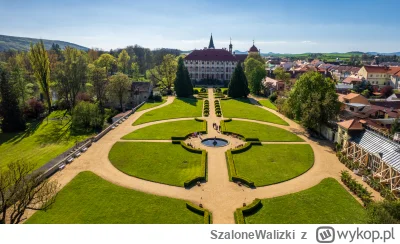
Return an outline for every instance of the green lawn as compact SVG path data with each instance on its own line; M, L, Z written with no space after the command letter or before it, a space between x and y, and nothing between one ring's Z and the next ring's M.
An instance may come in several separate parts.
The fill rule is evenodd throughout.
M263 186L282 182L297 177L311 168L314 162L314 157L312 149L308 144L268 144L260 146L252 146L251 149L241 153L233 154L233 158L237 175L252 180L255 184L255 186Z
M62 121L61 118L65 111L54 111L49 117L48 122L46 118L40 122L30 122L26 131L19 133L0 133L0 167L4 167L9 163L16 160L23 159L35 164L38 169L52 159L61 154L66 150L71 147L77 142L85 139L90 135L75 135L70 132L69 125L70 116L66 116Z
M289 125L280 118L274 114L268 111L258 107L250 103L249 99L230 99L228 100L221 100L222 113L225 118L243 118L262 121L278 124L285 125Z
M279 197L262 200L263 207L259 211L252 215L245 217L245 222L251 224L357 224L366 223L367 219L366 212L362 206L333 178L328 178L321 181L318 185L303 191L296 193Z
M163 97L163 100L161 102L153 101L155 100L148 101L140 107L137 111L137 112L151 108L164 104L167 100L167 97Z
M202 117L202 110L203 102L200 100L189 98L176 98L173 103L159 109L154 110L143 114L139 119L134 122L134 126L135 125L141 124L153 121L163 120L175 118Z
M237 133L244 136L246 138L259 138L260 141L283 142L301 142L305 140L292 133L283 129L267 125L256 123L244 121L233 120L229 122L225 122L226 128L227 131Z
M117 142L112 148L109 154L109 159L116 168L129 175L147 180L175 186L183 186L185 181L193 179L198 176L204 175L204 172L201 172L201 154L192 153L183 148L180 144L165 143L137 142Z
M185 136L189 134L194 132L201 131L203 122L199 122L193 119L193 120L176 121L158 124L153 125L139 129L121 138L126 140L145 139L160 140L165 139L170 140L172 136Z
M38 211L24 223L37 224L143 224L199 224L203 223L203 216L194 213L186 208L185 201L166 197L152 195L118 186L102 179L96 175L90 172L82 172L63 188L58 195L55 203L48 212Z
M277 111L277 107L268 99L262 99L264 100L259 100L259 103L265 107L272 109L276 111Z

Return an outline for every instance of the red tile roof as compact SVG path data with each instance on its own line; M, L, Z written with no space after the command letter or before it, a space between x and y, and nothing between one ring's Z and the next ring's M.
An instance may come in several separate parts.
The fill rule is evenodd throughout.
M185 60L190 60L209 61L231 61L235 62L239 60L238 59L228 51L224 49L206 49L202 50L195 50L185 57Z
M349 120L337 123L337 124L343 128L347 129L348 130L362 130L364 129L362 125L359 121L358 119L353 119Z
M391 75L400 76L400 67L389 67L389 70L386 72Z
M350 77L346 77L342 82L348 84L353 84L360 83L362 80L358 78L349 76Z
M390 69L388 67L380 66L364 66L364 68L365 68L367 72L372 73L388 73L386 72Z

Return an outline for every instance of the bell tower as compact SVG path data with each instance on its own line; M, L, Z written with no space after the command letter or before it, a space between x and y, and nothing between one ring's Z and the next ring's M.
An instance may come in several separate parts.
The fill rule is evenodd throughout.
M230 37L229 51L232 55L232 48L233 46L231 42L231 38Z

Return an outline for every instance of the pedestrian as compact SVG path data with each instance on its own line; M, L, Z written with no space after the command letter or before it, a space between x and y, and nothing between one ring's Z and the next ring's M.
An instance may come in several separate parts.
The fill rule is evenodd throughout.
M221 126L219 124L218 129L220 132L221 130Z

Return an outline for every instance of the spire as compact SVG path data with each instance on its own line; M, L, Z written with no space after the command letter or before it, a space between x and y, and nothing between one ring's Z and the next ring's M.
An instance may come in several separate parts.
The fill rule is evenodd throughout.
M212 49L210 48L215 49L215 47L213 41L212 32L211 35L210 40L208 48L210 49Z
M233 47L231 42L231 38L230 38L229 51L231 54L232 52L232 47Z

